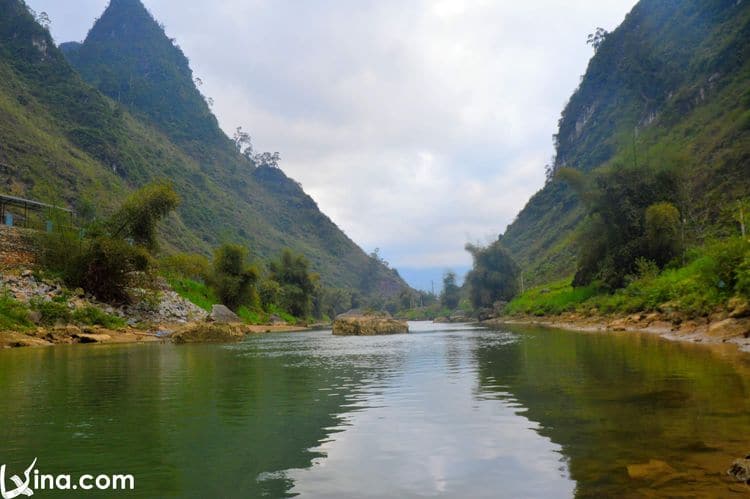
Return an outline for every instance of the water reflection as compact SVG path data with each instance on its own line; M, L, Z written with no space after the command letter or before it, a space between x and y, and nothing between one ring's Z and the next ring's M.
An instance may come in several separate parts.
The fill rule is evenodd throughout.
M357 497L454 496L465 497L580 497L674 495L724 496L731 486L722 474L732 459L747 452L750 429L749 364L738 357L723 358L708 350L632 335L596 335L532 329L485 331L468 326L413 324L410 335L365 338L335 337L328 332L261 335L236 345L132 345L0 351L0 461L17 470L38 456L42 472L97 473L127 472L136 475L137 491L122 496L255 497L264 496ZM667 463L675 476L635 479L628 477L627 466L653 459Z

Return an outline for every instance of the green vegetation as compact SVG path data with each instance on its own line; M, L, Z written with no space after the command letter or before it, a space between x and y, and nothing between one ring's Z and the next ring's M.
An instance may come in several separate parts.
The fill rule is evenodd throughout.
M218 248L214 254L212 282L220 302L231 309L236 310L242 305L252 305L256 303L255 292L255 285L258 278L258 269L245 263L247 250L239 245L225 244Z
M736 295L750 300L750 290L747 286L750 257L750 242L740 237L711 243L703 247L691 250L687 256L687 264L683 266L669 267L662 271L652 262L642 259L637 262L637 273L628 277L628 285L612 293L602 285L596 283L583 287L573 287L569 278L550 285L542 285L531 289L511 301L504 311L509 314L546 315L556 315L568 312L577 312L585 314L624 314L638 312L669 312L678 314L682 318L692 318L706 316L726 305Z
M748 26L750 19L750 6L746 3L688 0L681 2L640 1L620 27L602 38L581 82L563 111L555 139L556 155L548 169L549 180L542 190L535 194L501 238L523 270L527 283L540 284L558 280L560 276L574 274L582 268L577 243L582 232L591 234L591 210L585 199L555 174L565 167L575 169L591 184L601 169L620 170L627 166L634 172L647 168L653 177L658 170L671 170L674 174L674 187L653 197L648 191L643 193L651 203L669 202L681 213L677 241L686 249L735 234L741 213L736 207L737 201L750 197L748 151L750 147L750 129L746 126L750 103L750 68ZM622 248L623 255L615 256L603 264L618 267L614 260L625 259L622 269L613 268L606 272L611 287L625 284L621 277L635 271L629 248ZM644 211L650 203L638 201L638 211L623 202L623 211L638 214L638 224L645 223ZM580 283L603 277L598 269ZM664 258L647 257L664 266Z
M508 251L503 247L501 241L496 241L486 247L480 247L469 244L465 247L472 255L474 262L473 267L466 277L466 285L468 285L470 300L475 309L493 309L497 302L509 301L516 295L519 289L520 270Z
M443 280L443 289L440 300L441 304L446 308L453 311L458 305L460 300L460 289L456 282L456 276L455 272L450 271L445 273Z
M575 311L584 302L601 292L595 285L575 288L571 285L571 279L565 279L554 283L538 286L528 290L512 300L505 309L505 313L512 315L524 314L537 316L552 315L557 315L567 312Z
M24 330L29 328L33 325L29 317L29 312L28 307L14 299L6 293L0 293L0 330Z
M102 326L109 329L119 329L125 327L126 323L124 319L109 314L94 306L86 306L81 308L74 310L72 314L72 318L75 323L81 325L95 325Z
M294 255L290 250L285 249L278 260L274 260L269 263L270 280L278 284L280 304L283 309L298 317L306 317L311 313L312 301L319 278L318 274L311 274L309 270L309 262L301 255Z
M128 303L131 299L127 290L137 284L141 287L149 287L155 263L149 251L155 249L156 244L155 235L157 223L176 207L177 199L174 190L168 184L151 184L137 191L127 198L120 209L115 212L111 218L105 221L95 221L82 233L71 228L59 225L57 231L40 236L41 262L46 270L59 275L68 286L74 288L80 287L102 301L114 303Z
M179 295L184 298L203 309L210 312L213 305L220 302L213 289L203 282L199 282L186 277L170 277L168 281L173 290Z
M372 260L327 218L300 186L272 164L256 165L253 159L242 155L220 129L205 97L200 94L185 56L139 1L114 1L96 23L83 44L64 44L67 57L57 48L48 31L37 22L20 0L0 0L0 125L0 136L3 146L0 171L4 192L73 208L84 223L93 218L108 219L131 192L158 179L168 178L182 201L160 230L156 239L167 254L190 250L208 258L215 247L227 241L251 248L254 256L266 262L288 247L303 254L326 287L357 290L366 297L381 293L394 294L407 287L395 272ZM275 156L260 156L267 163L275 162ZM363 279L371 264L375 272Z

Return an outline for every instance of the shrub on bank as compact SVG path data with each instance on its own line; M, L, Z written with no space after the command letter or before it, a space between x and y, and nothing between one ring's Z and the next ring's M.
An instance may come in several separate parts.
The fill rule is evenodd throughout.
M637 264L638 274L627 279L628 285L610 294L594 284L583 287L572 287L569 279L531 289L510 302L505 310L507 314L554 315L574 311L585 313L613 314L658 311L662 312L673 311L692 317L706 316L724 305L735 294L750 296L750 242L737 238L722 240L694 250L688 255L686 266L668 268L661 272L646 260Z
M13 298L7 293L0 293L0 330L24 330L33 326L29 316L29 311L28 307Z
M119 317L109 314L98 308L93 306L88 306L75 310L72 314L72 318L75 323L81 325L96 325L104 327L108 329L118 329L123 328L126 324L125 320Z

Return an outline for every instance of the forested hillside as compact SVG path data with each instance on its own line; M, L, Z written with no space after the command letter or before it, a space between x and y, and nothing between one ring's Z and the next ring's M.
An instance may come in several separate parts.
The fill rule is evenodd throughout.
M222 132L206 101L197 89L186 57L138 0L113 0L82 44L63 44L67 59L21 0L0 0L0 157L0 180L3 192L73 207L83 218L109 214L128 192L153 180L169 179L183 201L162 234L166 251L182 250L207 254L220 242L237 242L249 248L254 258L268 260L287 247L306 255L327 286L355 289L362 293L383 292L390 295L406 287L396 272L369 257L322 213L301 187L274 164L262 164L237 148L235 142Z
M732 0L641 0L614 32L603 34L582 80L562 113L555 138L556 156L547 185L536 193L500 238L524 270L527 283L542 283L574 274L585 211L573 188L556 173L569 167L583 173L583 178L592 178L598 169L621 170L631 168L654 173L668 168L675 178L670 193L663 196L678 207L685 244L691 247L738 230L731 213L734 202L750 196L750 3Z

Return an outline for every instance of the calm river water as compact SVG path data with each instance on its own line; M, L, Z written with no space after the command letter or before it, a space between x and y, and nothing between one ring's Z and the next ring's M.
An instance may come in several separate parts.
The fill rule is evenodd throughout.
M99 474L127 473L135 475L136 491L101 494L107 497L438 497L642 497L680 495L723 497L743 493L725 474L732 460L750 451L750 362L739 355L632 334L591 334L529 328L486 330L469 326L411 323L411 334L375 337L333 337L329 331L251 336L241 344L176 346L168 344L61 347L0 351L0 462L17 475L36 457L42 473ZM659 460L655 473L631 479L627 466ZM95 493L78 492L74 497L97 497Z

